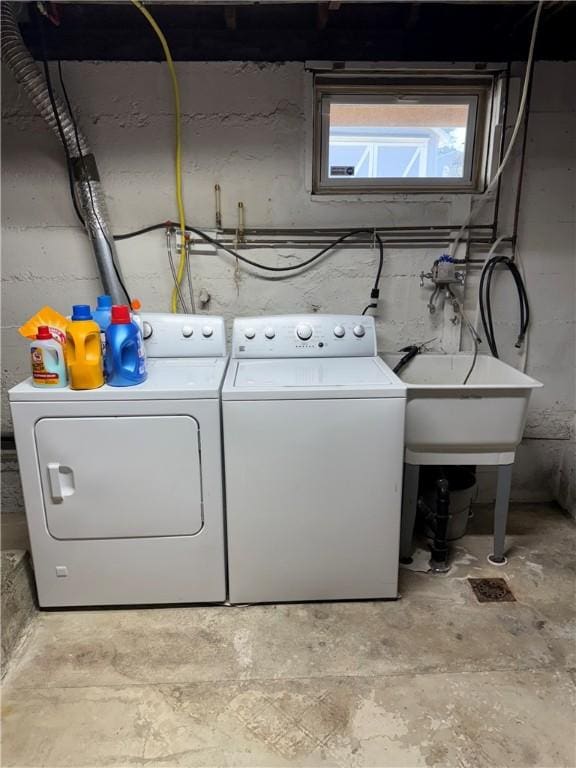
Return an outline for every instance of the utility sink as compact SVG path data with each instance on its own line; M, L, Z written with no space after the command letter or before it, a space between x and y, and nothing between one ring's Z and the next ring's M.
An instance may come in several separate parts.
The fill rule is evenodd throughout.
M513 462L515 449L521 440L525 424L530 395L533 389L541 387L541 383L497 359L487 355L478 355L473 371L467 384L463 384L472 363L472 354L422 354L415 357L398 375L408 385L405 440L407 460L417 463L503 464ZM393 368L403 355L383 355L384 360Z

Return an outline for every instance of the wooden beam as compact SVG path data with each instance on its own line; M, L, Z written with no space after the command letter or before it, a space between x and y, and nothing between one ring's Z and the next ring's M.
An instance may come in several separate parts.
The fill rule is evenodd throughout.
M317 22L316 26L319 31L323 31L326 27L328 22L329 8L329 3L319 3L317 9Z
M235 31L237 28L237 12L236 7L232 6L226 6L224 10L226 27L228 30Z

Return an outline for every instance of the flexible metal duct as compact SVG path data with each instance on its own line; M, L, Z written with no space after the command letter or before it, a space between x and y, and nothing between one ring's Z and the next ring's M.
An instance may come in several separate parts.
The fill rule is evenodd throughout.
M123 285L101 185L95 160L81 131L77 130L78 138L68 109L55 93L54 98L69 155L72 159L78 201L85 223L105 293L111 295L114 303L125 303L127 299ZM50 127L60 139L57 125L44 76L30 54L24 43L18 26L16 6L12 3L1 2L1 25L2 59Z

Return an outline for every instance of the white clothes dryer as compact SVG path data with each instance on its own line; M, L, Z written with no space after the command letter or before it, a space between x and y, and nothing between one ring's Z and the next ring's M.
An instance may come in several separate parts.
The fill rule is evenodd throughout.
M241 318L234 320L231 360L222 391L227 513L229 596L231 602L273 602L397 597L399 541L406 387L376 354L375 325L372 317L314 315Z
M223 318L165 314L142 314L149 375L146 382L134 387L104 387L86 391L36 389L28 379L9 391L39 602L42 607L138 604L221 602L226 599L220 392L227 364Z

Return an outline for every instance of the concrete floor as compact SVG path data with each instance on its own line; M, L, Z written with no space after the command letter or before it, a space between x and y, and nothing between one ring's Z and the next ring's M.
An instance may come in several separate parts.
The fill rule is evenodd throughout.
M526 505L514 507L510 527L510 564L498 570L485 561L490 547L487 518L477 514L473 533L459 543L452 572L443 577L402 570L400 601L388 602L50 612L40 613L6 680L3 697L3 766L372 766L512 767L571 768L576 765L574 732L575 650L575 525L553 507ZM465 578L480 575L505 576L518 602L479 605Z

